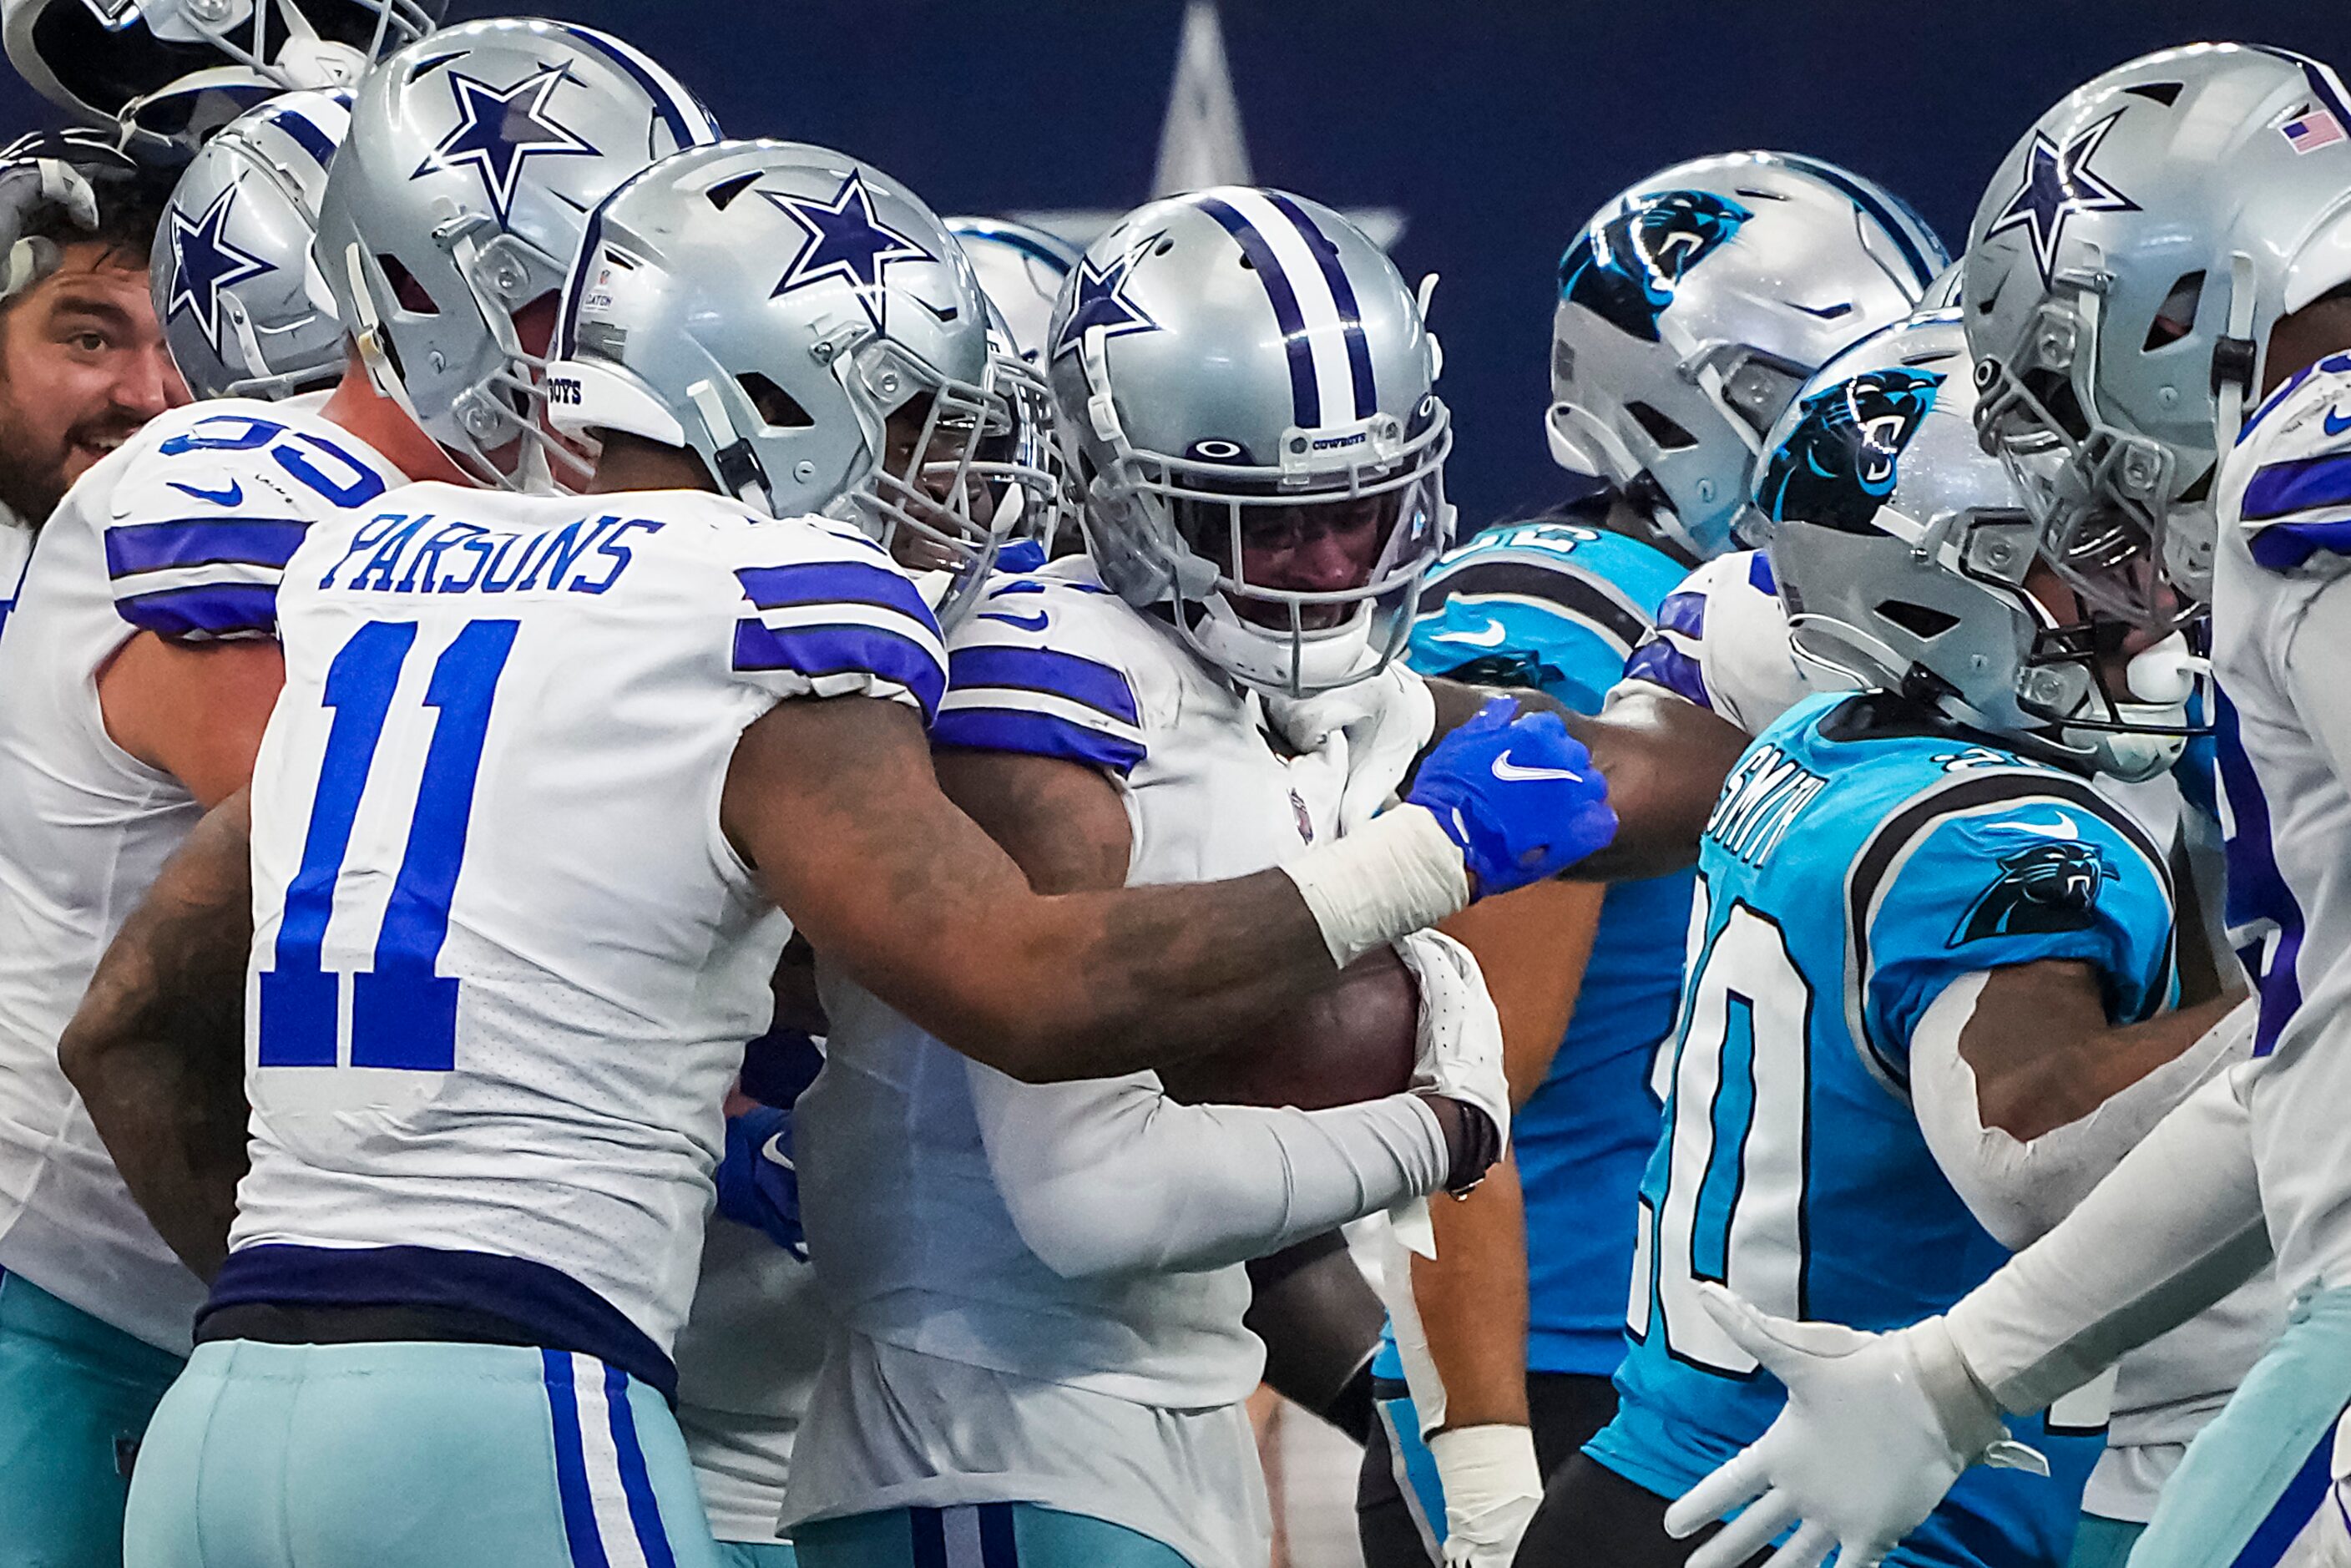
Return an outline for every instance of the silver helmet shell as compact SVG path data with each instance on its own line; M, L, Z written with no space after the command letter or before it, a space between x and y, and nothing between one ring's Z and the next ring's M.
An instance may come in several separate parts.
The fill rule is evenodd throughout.
M1906 204L1873 183L1827 162L1784 153L1751 152L1701 158L1660 171L1622 193L1596 213L1562 258L1552 333L1552 402L1545 422L1552 455L1563 468L1600 477L1641 503L1667 539L1698 559L1731 549L1749 517L1748 499L1763 436L1805 380L1844 346L1909 314L1947 259L1939 240Z
M1374 674L1405 647L1418 580L1449 539L1453 515L1441 488L1450 416L1433 389L1442 359L1416 293L1371 238L1330 207L1278 191L1223 186L1151 203L1130 214L1090 246L1058 301L1048 355L1062 437L1081 483L1087 548L1104 582L1134 605L1170 604L1177 628L1196 653L1244 684L1300 696L1351 684ZM1249 580L1242 540L1259 528L1295 528L1308 507L1364 503L1381 507L1384 546L1365 581L1339 591L1302 591Z
M396 52L368 76L355 99L350 133L329 174L319 217L318 260L375 387L404 408L473 477L486 483L539 488L569 465L540 428L545 342L525 342L524 326L552 328L560 290L591 211L627 179L670 152L716 141L716 127L696 99L657 64L625 43L581 26L543 20L492 19L455 26Z
M95 124L120 124L129 143L150 159L186 155L228 121L279 92L353 85L370 62L434 29L447 0L0 0L0 26L10 62L43 97Z
M2025 582L2036 561L2037 528L2022 507L2007 467L1982 449L1974 433L1975 383L1958 309L1927 311L1853 346L1809 382L1773 430L1755 495L1796 653L1847 683L1903 692L2041 755L2128 778L2147 778L2175 761L2189 734L2183 707L2146 703L2109 690L2097 661L2097 636L2088 624L2062 624Z
M594 213L563 300L558 361L548 371L552 421L566 434L620 431L696 452L719 486L774 517L820 514L860 526L910 568L938 574L932 596L946 621L971 600L1014 513L998 505L1001 485L1047 486L1042 469L1019 470L1000 446L1012 427L985 301L971 267L938 218L898 182L839 152L797 142L733 141L692 150L663 161L622 187Z
M175 185L153 248L151 278L154 305L175 362L196 399L248 396L274 399L327 384L340 378L346 362L344 332L330 294L312 258L312 245L329 163L350 124L350 93L338 89L285 93L222 129L196 155Z
M2216 466L2259 387L2261 352L2274 321L2351 277L2351 108L2333 70L2299 55L2240 44L2204 44L2154 53L2102 74L2046 112L2014 147L1990 184L1970 227L1964 294L1968 334L1986 391L1978 415L1984 439L2011 463L2054 562L2085 595L2150 624L2184 618L2209 594L2215 526L2212 499Z

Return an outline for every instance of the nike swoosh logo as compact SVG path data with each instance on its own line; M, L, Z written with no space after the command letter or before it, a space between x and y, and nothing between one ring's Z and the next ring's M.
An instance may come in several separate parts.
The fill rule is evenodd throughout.
M1431 633L1429 641L1464 643L1482 647L1497 647L1507 638L1507 630L1499 622L1489 620L1479 631L1456 630Z
M2005 825L2009 830L2040 836L2073 840L2080 838L2078 827L2071 819L2060 816L2058 825L2044 825L2011 821Z
M2351 430L2351 415L2338 419L2334 410L2330 408L2322 418L2325 433L2330 437L2343 434L2346 430Z
M1023 616L1003 612L987 612L979 614L977 618L1000 622L1030 632L1042 631L1049 623L1049 616L1042 612L1030 616Z
M786 1169L796 1169L790 1155L783 1146L785 1134L779 1132L771 1135L761 1148L761 1156L771 1164Z
M240 482L232 480L225 490L208 490L195 486L175 481L169 482L172 486L195 498L225 507L240 506L244 498Z
M1507 750L1494 760L1490 769L1495 778L1505 782L1552 780L1580 781L1583 776L1573 770L1526 767L1513 763Z

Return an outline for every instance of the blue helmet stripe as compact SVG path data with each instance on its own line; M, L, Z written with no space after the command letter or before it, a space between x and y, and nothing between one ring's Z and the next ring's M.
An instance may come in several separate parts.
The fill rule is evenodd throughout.
M719 139L718 128L706 110L650 62L617 39L586 27L566 23L554 23L557 29L604 57L637 82L653 100L654 108L680 148L705 144Z
M267 118L267 122L280 129L324 168L329 165L336 151L337 142L297 108L287 107L271 113Z
M1794 154L1777 154L1788 165L1813 176L1836 188L1877 222L1896 242L1921 287L1931 282L1949 258L1938 236L1906 206L1834 165ZM1919 243L1921 238L1932 248L1932 256Z
M1351 373L1356 418L1368 419L1377 409L1377 397L1368 341L1354 292L1338 256L1337 247L1290 195L1269 190L1265 198L1298 228L1309 249L1312 252L1329 286L1343 325Z
M1237 241L1264 286L1284 340L1292 389L1295 423L1304 429L1321 424L1321 402L1311 348L1295 290L1263 235L1231 205L1214 196L1204 195L1194 198L1196 204L1222 225Z

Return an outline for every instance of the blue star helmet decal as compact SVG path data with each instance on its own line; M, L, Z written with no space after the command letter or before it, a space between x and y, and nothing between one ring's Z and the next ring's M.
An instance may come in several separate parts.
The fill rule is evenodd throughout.
M1162 329L1144 310L1126 298L1124 292L1134 261L1152 244L1156 235L1131 246L1106 268L1097 271L1090 256L1080 259L1072 308L1052 349L1053 359L1080 347L1087 330L1100 326L1107 337Z
M1562 257L1559 277L1562 298L1588 308L1632 336L1651 342L1659 341L1658 317L1673 301L1680 277L1733 236L1753 214L1742 204L1704 190L1685 189L1653 193L1635 199L1614 216L1592 225Z
M830 202L761 190L760 193L804 228L810 240L771 293L771 298L824 281L838 279L849 282L857 292L860 303L877 330L886 329L882 283L886 266L897 261L941 261L909 236L889 228L877 218L861 170L852 168Z
M2039 130L2034 132L2022 183L1985 234L1987 239L2012 228L2025 229L2045 288L2053 283L2056 252L2067 217L2075 213L2138 211L2138 205L2088 169L2089 159L2125 110L2119 110L2071 136L2061 149Z
M472 168L481 179L499 225L505 227L524 166L533 156L594 155L601 151L553 117L549 102L557 88L570 79L567 66L550 66L508 88L496 88L453 70L447 76L462 120L430 153L411 177L462 166Z
M167 319L186 312L198 323L214 352L226 358L222 343L221 291L240 282L278 269L276 264L237 247L225 238L225 229L238 191L233 186L222 190L204 213L192 221L175 206L170 214L172 283L165 312Z
M1872 528L1876 512L1898 484L1898 459L1935 402L1944 374L1902 367L1866 371L1803 399L1791 434L1770 456L1756 486L1756 504L1772 520L1796 520L1861 532Z

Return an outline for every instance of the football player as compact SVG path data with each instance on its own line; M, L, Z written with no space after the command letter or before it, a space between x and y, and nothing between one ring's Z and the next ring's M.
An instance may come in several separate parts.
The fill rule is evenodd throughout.
M1658 618L1687 635L1705 612L1677 587L1692 562L1713 557L1744 534L1759 445L1800 384L1846 343L1908 315L1945 258L1940 244L1896 196L1842 169L1802 157L1750 152L1684 162L1648 176L1602 206L1562 256L1552 340L1552 402L1545 421L1554 458L1596 486L1545 517L1490 527L1445 559L1424 589L1411 660L1422 673L1546 691L1578 711L1594 714L1640 644L1646 674ZM1381 1357L1383 1425L1366 1451L1357 1513L1373 1568L1447 1560L1506 1563L1544 1482L1614 1414L1635 1188L1657 1131L1649 1061L1674 1021L1692 887L1685 873L1606 890L1564 884L1461 915L1448 925L1480 954L1500 1009L1521 1106L1510 1163L1465 1202L1437 1209L1437 1258L1412 1265L1420 1332ZM1415 1390L1443 1385L1425 1411L1401 1397L1407 1365Z
M1990 362L1985 434L2011 461L2065 568L2085 592L2158 623L2210 580L2229 808L2231 917L2260 992L2253 1061L2183 1104L2063 1226L1942 1317L1892 1334L1826 1341L1739 1315L1796 1394L1778 1432L1729 1464L1677 1511L1685 1529L1749 1497L1802 1528L1804 1562L1834 1544L1855 1562L1881 1551L1998 1437L2000 1411L2032 1409L2252 1274L2274 1247L2280 1285L2296 1302L2289 1327L2216 1421L2199 1434L2131 1556L2141 1564L2223 1562L2256 1538L2273 1554L2301 1531L2333 1532L2331 1431L2350 1391L2340 1290L2330 1290L2341 1234L2336 1124L2325 1118L2342 976L2334 845L2346 810L2330 692L2344 664L2331 636L2336 538L2338 358L2351 341L2338 232L2351 191L2344 89L2330 69L2282 50L2202 45L2151 56L2104 74L2043 117L1987 193L1970 242L1969 330ZM2210 141L2178 135L2191 117L2217 113L2231 131Z
M2177 640L2085 638L2076 601L2037 559L2005 469L1975 444L1970 365L1956 317L1938 311L1873 338L1831 364L1782 420L1758 494L1771 498L1771 549L1799 649L1868 690L1807 699L1769 727L1728 781L1700 851L1701 911L1674 1051L1660 1065L1667 1123L1640 1186L1630 1336L1618 1415L1554 1482L1521 1550L1529 1562L1679 1563L1688 1551L1660 1528L1667 1500L1769 1422L1780 1399L1743 1340L1725 1333L1703 1305L1703 1281L1743 1281L1788 1316L1895 1324L1959 1295L2061 1214L2204 1070L2193 1048L2234 998L2160 1015L2174 985L2166 852L2085 776L2151 777L2178 755L2187 689ZM2064 1563L2104 1416L2057 1411L2035 1435L2061 1484L1990 1474L1953 1494L1896 1556L1919 1563ZM1760 1509L1726 1528L1711 1559L1740 1563L1786 1522ZM2115 702L2125 652L2139 687L2171 679L2170 702Z
M170 189L96 133L77 131L25 137L0 153L0 628L16 599L35 536L70 483L157 413L187 399L145 298L149 252L162 200Z
M1555 718L1488 716L1451 735L1422 763L1409 804L1278 871L1204 886L1045 897L937 792L922 727L947 676L926 586L952 619L991 553L986 438L1007 426L976 285L935 217L886 177L820 148L739 142L686 152L628 184L595 213L566 291L548 399L560 428L603 437L592 495L533 498L421 483L305 534L277 610L288 674L250 795L207 818L110 952L67 1051L119 1157L185 1208L223 1187L183 1166L202 1130L109 1085L109 1061L173 1049L163 998L188 977L212 982L251 865L250 1163L193 1356L155 1419L131 1499L128 1563L296 1561L512 1562L623 1554L707 1564L714 1552L668 1403L728 1081L773 1004L768 980L793 922L844 972L991 1065L1036 1077L1134 1069L1209 1046L1463 901L1558 873L1612 827L1585 758ZM1421 1186L1490 1158L1490 1129L1469 1100L1428 1109ZM416 1500L393 1525L382 1500Z
M291 401L204 402L161 417L82 477L44 530L0 661L0 1029L1 1343L0 1457L38 1480L0 1519L6 1554L118 1557L125 1473L149 1413L185 1356L202 1288L134 1202L59 1067L57 1042L110 936L205 807L243 787L282 675L274 633L274 585L308 523L372 505L404 476L459 472L438 439L471 441L462 421L493 410L521 422L505 385L523 376L509 316L559 280L586 207L644 162L644 148L711 135L688 96L632 50L598 35L549 24L480 23L444 35L437 70L408 84L397 133L379 96L374 144L324 175L344 114L310 94L262 109L193 173L208 190L202 209L178 204L163 242L168 317L207 336L200 375L228 368L274 387L239 351L235 322L277 324L274 282L304 298L306 204L323 199L328 276L351 309L355 256L365 258L381 301L350 319L375 324L333 393ZM541 118L624 152L535 160L488 132L476 98L530 85ZM468 461L511 441L485 421ZM148 309L144 273L125 281L126 308ZM432 385L418 372L438 357L451 373Z

